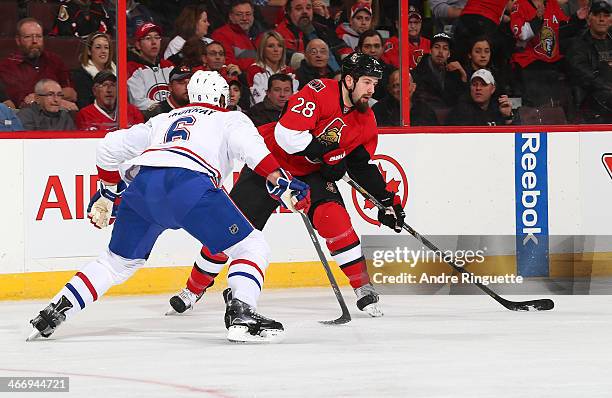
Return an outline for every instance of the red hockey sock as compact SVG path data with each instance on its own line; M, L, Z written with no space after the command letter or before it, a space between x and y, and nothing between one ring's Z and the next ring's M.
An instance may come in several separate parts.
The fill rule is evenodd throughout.
M203 291L214 283L214 279L218 274L220 270L224 265L228 258L224 253L212 254L207 247L203 246L200 253L200 258L197 259L193 267L189 278L186 285L189 290L196 295L200 295Z
M365 261L361 248L359 239L353 229L346 209L338 203L334 202L327 202L318 206L315 210L313 216L313 223L320 236L324 238L330 253L341 269L348 278L351 285L354 289L370 282Z

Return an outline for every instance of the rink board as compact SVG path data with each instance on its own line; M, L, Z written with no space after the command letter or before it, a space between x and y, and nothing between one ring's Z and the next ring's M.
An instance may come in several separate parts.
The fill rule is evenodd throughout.
M75 270L96 256L108 243L111 229L97 230L88 223L85 210L90 196L96 188L95 150L98 139L4 139L0 148L0 162L3 171L4 195L0 195L0 207L4 226L0 233L0 298L16 294L13 282L27 284L41 278L39 274ZM403 134L381 135L375 161L384 173L390 189L396 189L405 202L407 221L421 234L454 235L512 235L521 231L521 215L526 209L520 206L521 160L529 150L521 151L520 139L529 136L506 133L480 134ZM583 248L594 256L605 256L612 251L612 241L604 237L612 228L612 212L609 205L612 194L612 163L605 154L612 153L612 134L605 132L539 134L546 146L530 158L544 162L537 188L546 190L547 201L540 200L536 208L539 220L546 219L545 235L600 235ZM268 286L287 287L302 283L309 285L325 284L315 252L298 216L281 213L272 216L264 232L273 250ZM199 243L182 231L167 231L159 238L147 267L160 268L159 272L149 271L142 282L134 283L123 293L172 290L176 287L173 276L182 281L199 248ZM365 235L393 234L375 224L376 212L343 183L338 182L358 233ZM517 248L510 247L487 255L514 255ZM551 239L549 256L558 250ZM555 266L552 262L545 272L556 273ZM230 190L232 183L230 176L225 185ZM66 280L60 273L52 277Z

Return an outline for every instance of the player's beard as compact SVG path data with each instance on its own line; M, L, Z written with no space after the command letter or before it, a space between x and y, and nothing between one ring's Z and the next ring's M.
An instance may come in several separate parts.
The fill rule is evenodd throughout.
M353 99L354 106L357 111L361 113L366 113L369 108L369 104L367 100L363 102L364 97L362 96L357 100Z

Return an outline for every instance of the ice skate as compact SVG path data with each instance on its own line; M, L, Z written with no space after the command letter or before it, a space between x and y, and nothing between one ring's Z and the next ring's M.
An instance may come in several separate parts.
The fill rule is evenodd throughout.
M367 313L372 317L380 317L384 315L384 314L379 304L379 296L371 283L367 284L355 289L354 290L357 296L357 305L358 309Z
M73 307L72 303L63 295L57 304L51 303L41 311L38 313L40 314L30 321L35 330L29 335L26 341L31 341L41 337L48 338L56 329L60 324L66 320L64 312Z
M277 342L281 340L284 334L284 329L281 323L265 317L259 314L249 305L237 299L231 299L227 304L225 316L225 324L228 329L227 337L230 342Z
M206 289L198 295L185 288L178 293L169 300L171 307L166 313L167 316L174 315L178 315L183 313L188 310L192 310L195 303L200 300L205 293Z

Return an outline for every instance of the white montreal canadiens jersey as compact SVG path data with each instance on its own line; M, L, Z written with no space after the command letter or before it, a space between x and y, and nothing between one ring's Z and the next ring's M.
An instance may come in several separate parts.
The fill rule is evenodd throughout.
M98 147L97 156L97 165L104 170L117 171L122 164L161 167L179 167L201 172L210 176L216 185L220 186L225 178L233 169L233 161L238 160L246 163L253 170L269 153L261 136L248 117L241 112L225 110L205 104L199 104L173 110L172 112L158 115L150 119L147 123L135 125L128 129L108 133Z

